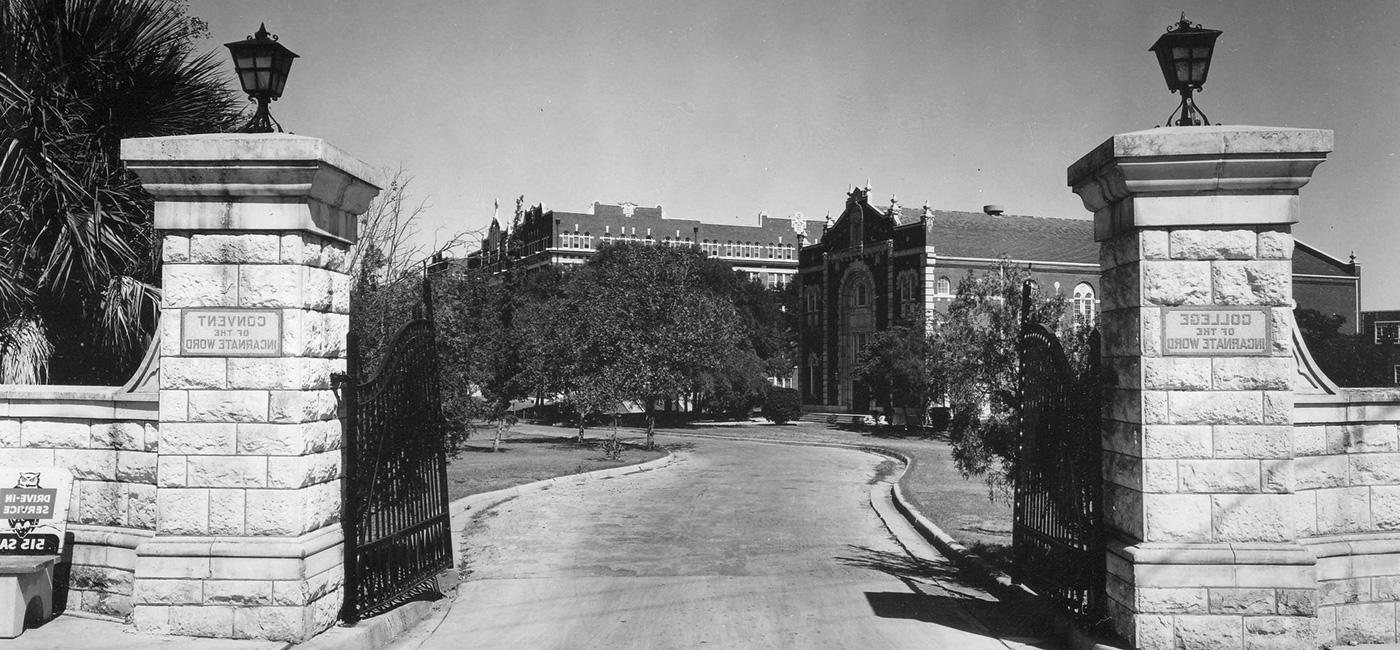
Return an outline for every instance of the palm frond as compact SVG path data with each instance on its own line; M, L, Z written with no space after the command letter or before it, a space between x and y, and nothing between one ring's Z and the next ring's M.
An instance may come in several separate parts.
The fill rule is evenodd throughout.
M0 322L19 313L39 313L50 323L62 322L63 354L52 363L56 379L71 380L61 368L86 358L119 357L150 334L158 270L151 200L120 160L119 143L124 138L226 131L237 123L239 102L225 79L219 56L194 52L199 23L186 15L184 3L177 0L6 0L0 3L0 242ZM100 354L68 355L69 338Z
M47 329L41 320L36 317L14 319L0 327L0 383L9 384L41 384L46 382L49 362L55 350L48 337Z
M158 317L160 289L151 284L145 283L128 276L117 276L112 278L102 296L100 303L100 318L103 344L122 356L127 356L142 351L148 341L150 328Z

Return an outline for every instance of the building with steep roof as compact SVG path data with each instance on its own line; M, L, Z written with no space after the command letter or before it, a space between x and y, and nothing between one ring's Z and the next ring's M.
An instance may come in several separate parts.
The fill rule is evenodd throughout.
M999 206L987 206L982 213L902 208L892 198L890 207L871 206L868 188L850 190L841 216L800 252L798 274L804 312L800 336L798 382L805 408L811 412L870 413L879 406L852 373L857 353L873 333L903 322L927 321L936 313L946 313L960 280L969 273L994 269L1002 257L1028 268L1032 280L1043 290L1065 295L1081 321L1092 323L1098 310L1099 250L1091 220L1047 218L1004 214ZM1345 315L1353 325L1359 321L1360 268L1354 262L1344 263L1299 241L1294 256L1294 294L1299 307Z

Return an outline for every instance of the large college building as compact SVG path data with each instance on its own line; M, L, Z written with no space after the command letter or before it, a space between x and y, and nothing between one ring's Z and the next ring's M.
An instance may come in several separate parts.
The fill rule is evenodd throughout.
M803 309L798 378L804 404L807 411L838 413L869 413L875 406L867 390L851 376L857 353L871 334L903 321L927 320L935 312L946 312L959 281L969 273L994 269L1002 257L1026 267L1041 290L1064 294L1083 321L1092 322L1097 311L1099 284L1099 247L1093 238L1093 221L1006 215L996 206L988 206L980 213L902 208L894 201L884 208L870 205L868 188L849 191L842 215L799 253L799 278ZM1360 268L1354 261L1344 262L1300 242L1294 253L1294 297L1300 307L1345 315L1351 329L1358 323Z
M900 207L896 201L885 207L871 206L868 187L849 191L844 210L834 223L821 224L759 214L752 223L713 223L667 217L661 207L595 203L585 212L550 211L539 204L526 210L513 236L494 218L479 250L465 257L468 267L492 270L581 264L605 243L636 240L661 245L696 246L771 287L785 286L796 278L800 283L803 309L796 380L808 411L867 414L875 406L865 388L851 377L857 351L871 335L903 320L924 319L948 309L959 281L969 273L994 269L1002 257L1027 267L1039 288L1067 296L1077 317L1092 323L1097 311L1099 258L1091 220L1008 215L991 205L979 213ZM1299 241L1294 254L1294 297L1300 307L1346 316L1345 330L1359 332L1360 266L1353 260L1343 261Z
M666 217L661 206L643 207L628 203L614 204L594 203L588 212L568 212L546 209L539 204L526 210L513 238L494 217L480 249L467 257L468 267L494 269L509 265L531 268L549 264L566 265L581 264L605 243L626 241L643 242L661 245L697 245L712 256L729 262L735 269L771 287L786 286L796 274L798 253L804 223L787 218L776 218L760 213L752 223L722 224ZM518 250L509 250L513 239Z

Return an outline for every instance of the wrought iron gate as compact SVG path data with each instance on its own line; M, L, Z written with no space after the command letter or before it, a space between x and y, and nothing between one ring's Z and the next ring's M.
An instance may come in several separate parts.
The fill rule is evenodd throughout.
M1104 603L1105 569L1100 434L1099 340L1097 331L1089 335L1087 361L1078 373L1071 368L1061 344L1052 332L1037 324L1023 325L1018 347L1019 358L1020 432L1015 473L1013 544L1013 574L1016 580L1091 623L1101 620Z
M362 382L360 341L352 334L349 338L347 373L341 378L345 404L343 456L345 471L342 519L345 544L345 588L341 619L349 623L386 610L415 594L436 588L435 576L453 565L447 495L445 426L440 405L438 365L430 288L426 280L422 289L426 318L416 317L401 327L385 347L374 372Z

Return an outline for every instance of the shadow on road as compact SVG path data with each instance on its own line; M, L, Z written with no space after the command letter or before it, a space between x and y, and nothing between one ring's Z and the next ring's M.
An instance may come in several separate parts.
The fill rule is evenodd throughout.
M1033 647L1041 647L1043 631L1037 621L1030 620L1007 604L999 601L961 579L959 570L950 563L930 562L904 554L876 550L861 546L850 545L849 554L835 558L842 564L879 571L898 579L909 588L909 592L865 592L866 599L873 613L878 617L914 620L984 636L1013 641Z
M848 545L849 555L837 556L836 560L844 565L875 570L905 581L912 580L943 580L954 581L958 580L958 569L950 563L935 563L912 557L906 554L880 551L861 546Z

